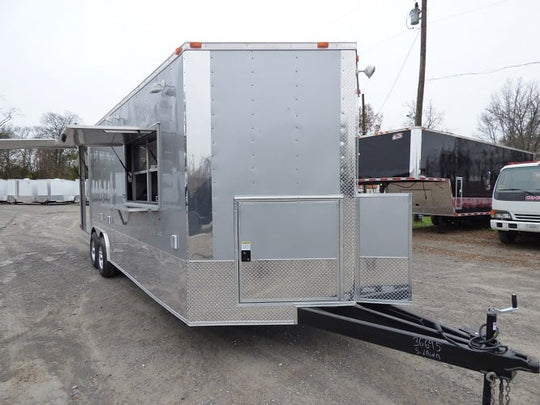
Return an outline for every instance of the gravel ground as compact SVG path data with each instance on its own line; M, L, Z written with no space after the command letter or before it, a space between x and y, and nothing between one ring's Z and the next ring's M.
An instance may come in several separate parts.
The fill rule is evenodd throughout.
M0 210L0 382L0 404L357 404L481 404L482 386L481 374L303 326L215 327L189 328L154 302L124 276L102 279L89 263L87 241L79 237L78 206L1 205ZM495 232L484 229L423 229L413 230L413 311L455 327L468 326L476 328L484 322L488 306L507 307L512 292L517 292L520 308L516 313L500 315L501 341L514 349L540 360L540 293L540 238L523 239L513 246L501 245ZM540 375L520 372L510 386L513 404L540 404Z

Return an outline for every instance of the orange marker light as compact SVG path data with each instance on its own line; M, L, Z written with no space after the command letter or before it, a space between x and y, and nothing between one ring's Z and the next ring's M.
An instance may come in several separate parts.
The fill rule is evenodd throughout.
M190 42L190 47L193 48L200 48L202 47L202 43L200 42Z
M180 55L182 51L182 49L183 48L180 47L176 48L175 53L176 55Z
M317 45L318 48L327 48L329 47L329 43L327 42L318 42Z

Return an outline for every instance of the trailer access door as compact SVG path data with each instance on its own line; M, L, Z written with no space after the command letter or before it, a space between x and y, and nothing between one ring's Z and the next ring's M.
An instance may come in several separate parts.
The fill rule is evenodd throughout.
M292 301L325 301L338 299L341 295L340 274L341 263L340 250L340 220L342 208L341 197L323 196L319 197L289 197L235 198L237 225L237 241L240 303Z
M395 302L400 303L412 301L411 278L411 265L410 261L411 253L412 228L411 219L411 194L364 194L357 197L358 255L359 253L356 278L355 301L370 302Z

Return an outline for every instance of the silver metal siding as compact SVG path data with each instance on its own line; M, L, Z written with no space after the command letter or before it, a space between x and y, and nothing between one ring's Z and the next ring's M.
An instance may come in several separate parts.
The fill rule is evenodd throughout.
M186 163L184 129L183 67L180 59L175 59L135 93L109 113L102 123L110 125L149 127L159 123L158 139L159 189L160 211L128 212L120 207L126 202L126 188L125 171L120 161L126 163L124 147L104 148L89 148L90 165L89 180L92 201L90 206L92 223L107 232L111 245L109 259L125 272L130 278L163 303L178 316L185 320L187 304L186 288L187 280L186 254L187 250L187 228L185 198ZM150 93L149 87L157 81L164 83L165 89L158 93ZM170 240L174 236L177 242L177 249L173 248Z
M285 195L310 195L339 194L340 78L340 51L299 51L241 51L231 52L213 51L211 61L212 91L212 189L214 260L231 260L235 258L234 242L232 238L233 220L233 196Z

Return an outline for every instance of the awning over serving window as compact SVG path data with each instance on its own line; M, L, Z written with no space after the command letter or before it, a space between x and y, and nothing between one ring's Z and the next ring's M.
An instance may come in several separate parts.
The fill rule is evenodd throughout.
M84 145L89 146L119 146L136 139L156 132L156 129L149 128L129 127L95 126L67 126L64 130L60 138L59 142L66 147L80 146Z
M87 126L76 125L66 127L58 140L52 139L4 139L0 140L0 149L58 148L69 148L81 146L119 146L145 136L156 132L155 128L124 127L101 126Z
M64 146L60 146L56 140L52 139L0 139L0 150L5 149L24 149L39 148L43 149L46 148L61 148Z

